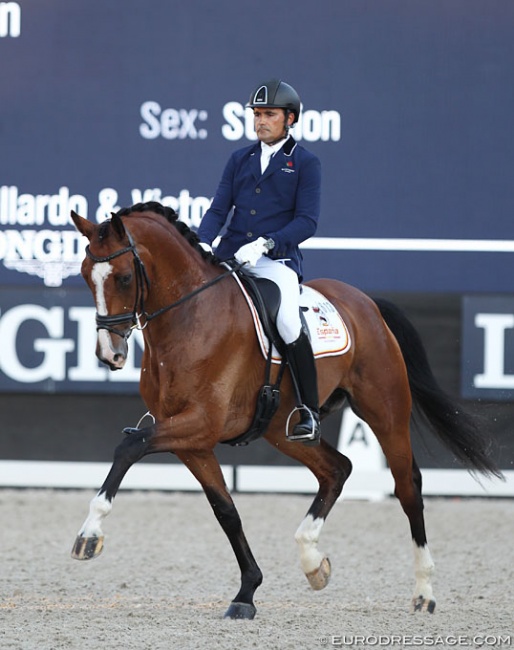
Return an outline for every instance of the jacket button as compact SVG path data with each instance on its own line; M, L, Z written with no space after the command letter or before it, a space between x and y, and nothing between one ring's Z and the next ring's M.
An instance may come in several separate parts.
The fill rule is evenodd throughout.
M253 237L253 233L251 232L247 232L246 236L249 238Z
M261 192L261 188L257 187L255 191L257 194Z
M250 214L253 215L257 214L256 213L256 211L257 210L254 209L250 210Z

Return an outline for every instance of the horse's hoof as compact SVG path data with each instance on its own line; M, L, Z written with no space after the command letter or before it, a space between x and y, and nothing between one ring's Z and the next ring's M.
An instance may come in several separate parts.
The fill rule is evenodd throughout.
M103 549L104 539L104 536L96 537L84 537L78 536L74 544L71 554L72 558L79 560L89 560L99 556Z
M225 619L240 619L253 620L255 616L256 612L256 608L253 604L237 602L232 602L226 612L224 616Z
M412 608L414 612L425 611L429 613L433 613L435 609L436 604L435 600L427 599L420 595L420 596L413 598L412 604Z
M319 567L315 570L307 574L306 575L310 585L313 590L321 590L326 587L329 581L331 573L331 566L330 561L328 557L324 557Z

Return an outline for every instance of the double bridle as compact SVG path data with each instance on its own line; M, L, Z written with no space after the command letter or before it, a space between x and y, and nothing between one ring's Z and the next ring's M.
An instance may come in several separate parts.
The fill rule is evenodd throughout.
M139 255L133 239L129 231L125 228L129 245L110 254L102 257L94 255L90 250L90 246L86 246L86 254L94 263L107 262L127 253L133 253L136 283L136 295L133 309L131 313L123 313L112 315L103 315L96 313L96 330L104 329L127 340L134 329L143 330L151 320L176 307L209 288L216 283L237 271L242 266L238 264L229 267L225 272L180 298L174 302L151 313L145 312L145 290L150 291L150 282L144 264ZM125 332L115 328L116 326L130 322L132 326Z

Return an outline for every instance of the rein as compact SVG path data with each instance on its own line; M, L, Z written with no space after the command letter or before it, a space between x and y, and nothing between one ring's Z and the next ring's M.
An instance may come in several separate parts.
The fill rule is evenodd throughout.
M145 285L148 292L150 289L150 282L144 264L139 255L133 239L128 230L124 228L129 241L129 245L109 255L101 257L94 255L90 250L89 244L86 248L86 254L94 263L107 262L127 253L133 253L136 276L136 296L133 310L130 314L124 313L112 315L101 315L96 312L96 330L104 329L127 340L134 329L144 330L150 321L182 304L208 289L218 282L224 279L241 268L242 264L236 263L225 272L170 304L163 307L151 313L146 312L144 302ZM131 322L131 327L126 333L116 329L116 325Z

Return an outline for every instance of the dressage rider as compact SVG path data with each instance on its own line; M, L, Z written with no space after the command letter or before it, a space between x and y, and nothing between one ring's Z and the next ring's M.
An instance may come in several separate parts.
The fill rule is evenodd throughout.
M299 283L302 278L302 256L298 245L316 232L320 208L321 167L319 159L296 142L288 130L298 121L301 107L300 98L293 87L281 80L274 79L256 86L246 107L253 108L255 130L259 142L234 152L227 163L211 206L204 215L198 233L202 246L208 251L219 232L226 227L216 251L217 257L224 260L234 257L239 263L244 263L249 274L273 280L280 287L281 301L276 326L286 346L286 357L297 382L302 404L299 409L300 419L287 439L318 442L320 437L319 409L316 372L310 340L302 328L299 312ZM233 208L232 218L227 222L227 217Z

